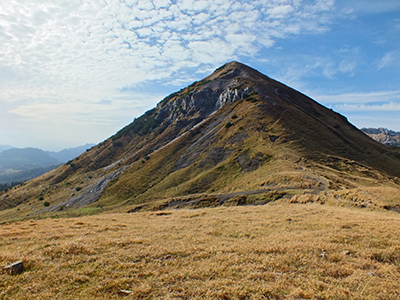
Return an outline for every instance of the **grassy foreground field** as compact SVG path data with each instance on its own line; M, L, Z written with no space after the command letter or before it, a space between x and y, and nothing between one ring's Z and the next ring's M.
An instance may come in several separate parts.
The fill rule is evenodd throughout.
M178 210L124 214L108 214L66 219L30 220L0 225L0 263L4 265L22 259L26 269L21 275L10 275L3 272L0 276L0 299L277 299L400 299L400 214L393 212L368 211L361 209L315 204L290 204L278 202L262 206L226 207L191 210Z

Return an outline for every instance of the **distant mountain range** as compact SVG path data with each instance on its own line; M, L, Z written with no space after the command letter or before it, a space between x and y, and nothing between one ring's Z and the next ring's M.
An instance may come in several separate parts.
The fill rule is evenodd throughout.
M386 128L362 128L361 130L366 134L375 140L381 143L392 146L400 146L400 132L396 132L392 130L390 130Z
M7 145L0 145L0 183L5 184L9 184L13 182L21 182L32 179L45 173L78 156L94 145L92 144L87 144L85 145L73 148L64 149L58 152L48 151L35 148L17 148Z
M25 148L21 149L17 148L12 148L4 151L0 153L0 165L2 169L25 170L32 169L40 167L46 167L57 164L60 162L58 160L52 157L47 153L40 149L32 148Z
M72 148L70 148L64 149L58 152L50 151L46 151L50 156L58 160L58 162L64 163L78 156L95 145L96 144L85 144L85 145Z

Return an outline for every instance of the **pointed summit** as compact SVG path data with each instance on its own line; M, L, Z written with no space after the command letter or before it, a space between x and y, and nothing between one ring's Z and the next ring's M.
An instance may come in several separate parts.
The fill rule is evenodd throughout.
M258 76L267 77L256 70L246 65L236 61L232 61L232 62L227 63L215 70L213 74L210 76L221 76L224 74L230 73L235 76L250 77L260 77Z
M220 67L209 76L164 98L155 108L145 113L111 137L60 168L28 183L24 188L17 189L4 201L0 203L2 209L15 207L28 201L34 201L41 192L48 190L52 192L45 195L50 205L45 212L61 212L89 205L108 207L130 205L132 209L179 206L221 205L237 194L264 194L265 201L299 193L325 193L364 186L397 186L400 182L400 154L376 142L349 123L345 117L325 107L303 94L241 63L234 61Z

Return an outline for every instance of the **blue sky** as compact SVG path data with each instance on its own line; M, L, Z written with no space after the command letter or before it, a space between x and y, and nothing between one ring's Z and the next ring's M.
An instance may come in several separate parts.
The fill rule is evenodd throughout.
M326 106L344 115L357 127L386 127L400 132L400 1L396 0L250 0L246 1L210 0L195 1L190 0L8 0L0 3L0 144L56 150L104 140L152 107L167 95L207 75L224 63L235 60L245 63L263 73L300 91Z

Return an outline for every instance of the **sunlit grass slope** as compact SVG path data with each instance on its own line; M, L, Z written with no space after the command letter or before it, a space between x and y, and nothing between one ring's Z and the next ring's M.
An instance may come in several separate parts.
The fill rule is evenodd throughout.
M30 220L0 225L0 265L22 260L26 269L21 275L0 274L0 299L398 299L400 295L400 215L393 212L367 211L358 209L316 204L291 204L277 202L263 206L227 207L192 210L178 210L129 214L106 214L67 219Z

